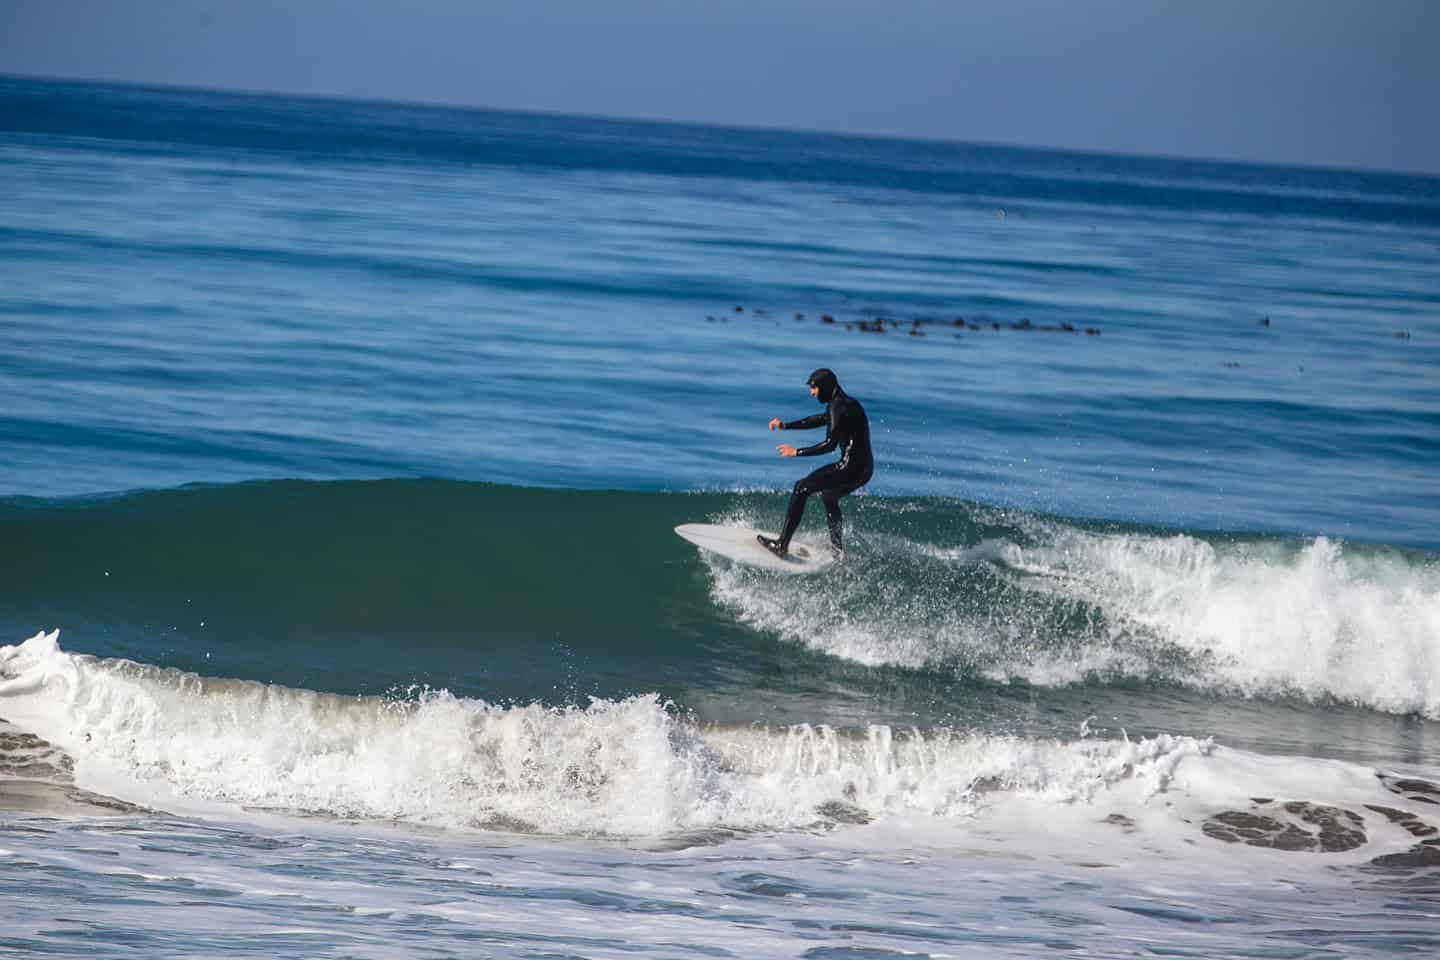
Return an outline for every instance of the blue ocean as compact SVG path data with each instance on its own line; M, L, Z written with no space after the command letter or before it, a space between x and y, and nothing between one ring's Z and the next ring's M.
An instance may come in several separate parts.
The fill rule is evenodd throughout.
M1436 954L1440 929L1440 178L0 77L0 905L0 955L104 957L883 958L1081 956L1324 958ZM683 522L778 528L791 485L818 461L781 459L767 421L817 413L805 378L824 365L870 413L875 479L845 503L845 557L814 576L780 576L700 551L672 533ZM799 542L825 544L823 508L811 502Z

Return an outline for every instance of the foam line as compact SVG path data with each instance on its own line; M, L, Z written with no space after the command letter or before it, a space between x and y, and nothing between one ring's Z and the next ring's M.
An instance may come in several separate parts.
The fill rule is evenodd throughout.
M1074 742L974 734L950 729L906 730L876 724L858 732L821 726L713 728L695 725L653 695L593 702L587 707L501 706L435 692L410 700L336 696L245 681L207 679L170 669L66 653L53 632L0 650L0 714L73 756L77 785L90 789L92 771L117 772L136 796L156 785L182 800L459 828L496 828L558 834L648 837L698 830L795 830L905 818L999 818L1023 808L1086 830L1098 814L1118 810L1159 823L1161 833L1194 834L1193 818L1260 794L1397 804L1367 768L1331 761L1267 758L1218 747L1206 739L1163 735L1138 740L1082 738Z

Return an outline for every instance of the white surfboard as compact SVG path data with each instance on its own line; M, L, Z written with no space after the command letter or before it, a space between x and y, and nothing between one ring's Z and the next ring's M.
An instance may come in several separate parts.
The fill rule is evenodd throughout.
M781 573L792 574L813 573L830 565L836 559L829 549L818 550L792 542L788 559L778 557L759 543L756 538L761 533L772 538L776 535L748 528L705 524L682 524L674 529L679 536L703 549L741 563Z

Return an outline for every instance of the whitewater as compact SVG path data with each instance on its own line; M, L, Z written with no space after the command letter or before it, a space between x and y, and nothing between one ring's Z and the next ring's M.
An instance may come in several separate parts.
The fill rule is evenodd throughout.
M1220 924L1232 932L1204 937L1203 951L1268 955L1333 943L1414 952L1437 943L1414 872L1440 862L1433 812L1440 781L1339 761L1263 756L1188 737L1100 738L1081 727L1069 742L938 730L727 727L696 723L649 696L582 707L501 706L435 692L407 702L326 695L66 654L52 632L0 650L0 703L28 734L0 734L6 766L49 792L0 790L12 806L51 814L8 834L5 862L28 879L6 937L30 946L51 936L39 904L51 876L88 874L86 898L140 900L148 924L179 922L174 910L244 908L244 920L219 920L222 944L257 935L260 950L338 943L357 956L386 956L391 935L445 949L479 939L523 954L541 944L602 956L724 948L744 956L793 956L797 940L844 957L858 938L869 955L912 955L916 945L1022 956L1039 947L1105 953L1119 941L1173 943L1168 924ZM127 916L100 906L86 921L111 936ZM151 950L194 949L194 940L144 934ZM1294 856L1323 857L1325 871L1296 880Z

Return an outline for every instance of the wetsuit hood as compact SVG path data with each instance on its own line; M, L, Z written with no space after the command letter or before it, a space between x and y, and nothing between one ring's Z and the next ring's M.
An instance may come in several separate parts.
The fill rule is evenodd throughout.
M811 373L807 381L807 385L818 387L818 401L822 404L828 404L839 388L838 380L833 372L827 368L820 368Z

